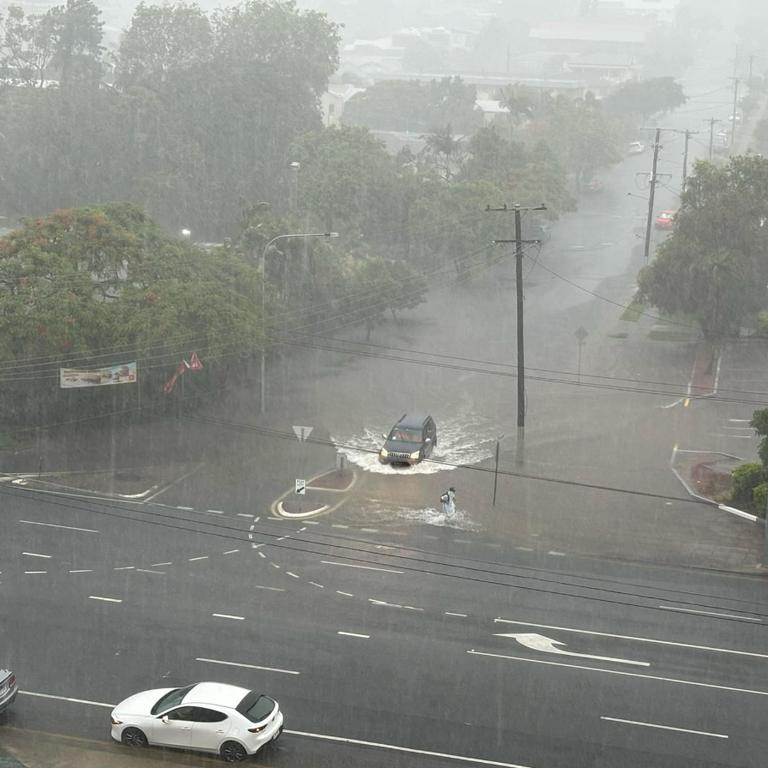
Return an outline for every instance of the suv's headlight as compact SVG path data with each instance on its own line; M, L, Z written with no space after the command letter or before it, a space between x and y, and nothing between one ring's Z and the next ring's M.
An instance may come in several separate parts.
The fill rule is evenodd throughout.
M388 455L388 452L386 448L382 447L380 451L380 456L384 457L385 459Z
M416 451L410 454L410 459L415 460L420 458L420 451Z

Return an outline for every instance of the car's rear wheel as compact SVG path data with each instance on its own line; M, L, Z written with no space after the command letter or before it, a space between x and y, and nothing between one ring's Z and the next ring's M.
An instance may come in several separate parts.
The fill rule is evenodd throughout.
M122 743L128 746L135 747L146 747L148 743L147 738L143 731L135 727L131 727L124 730L121 736Z
M247 753L244 747L239 743L232 741L228 741L223 744L220 749L220 757L226 762L240 762L245 760L247 756Z

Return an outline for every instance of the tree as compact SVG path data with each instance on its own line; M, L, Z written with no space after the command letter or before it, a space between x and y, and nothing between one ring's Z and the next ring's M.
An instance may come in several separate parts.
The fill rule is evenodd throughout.
M591 178L596 171L620 161L622 154L620 150L620 133L617 127L605 114L600 103L590 92L584 98L572 99L561 96L547 102L537 109L533 119L525 126L522 136L530 144L545 143L564 170L575 178L577 186Z
M7 382L0 405L6 422L32 414L38 421L73 405L58 389L58 367L88 367L120 364L138 358L148 405L161 398L160 385L184 355L194 351L209 362L205 376L213 376L238 360L241 352L251 349L261 340L261 321L254 297L258 295L259 277L252 263L201 251L188 243L166 237L140 209L128 204L112 204L91 208L59 210L48 216L26 221L23 226L0 241L0 364L22 364L26 375ZM111 406L111 396L91 389L76 401L93 412Z
M56 39L54 17L51 12L41 15L26 15L20 6L10 5L6 17L0 20L0 78L16 84L23 84L34 87L42 87L45 81L45 75L55 51Z
M53 7L49 12L55 31L55 49L51 64L59 70L61 87L66 89L76 82L93 86L99 83L102 71L102 63L101 59L104 49L101 44L103 35L103 23L100 18L102 11L90 0L66 0L66 5Z
M640 296L665 312L688 314L696 318L706 338L713 341L736 331L743 318L764 308L768 278L768 167L768 159L749 155L732 158L722 169L703 162L698 162L682 196L674 233L659 247L655 261L639 273Z
M465 83L458 76L422 83L418 81L382 81L353 96L345 107L343 120L346 124L366 126L371 129L408 131L418 133L432 131L434 127L450 124L460 133L471 133L481 124L481 118L475 109L476 91L475 87Z
M135 9L130 26L122 36L117 57L117 81L123 88L139 84L152 89L164 85L171 73L187 69L211 58L213 36L210 21L197 4L178 3L174 5L155 6L142 2Z
M670 111L684 104L687 100L681 84L672 77L659 77L650 79L630 81L621 85L601 101L607 113L630 121L643 121L656 114Z

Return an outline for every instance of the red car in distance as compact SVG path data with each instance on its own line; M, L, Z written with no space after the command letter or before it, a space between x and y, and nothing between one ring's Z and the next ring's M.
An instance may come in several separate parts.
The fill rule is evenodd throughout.
M669 230L673 228L676 211L672 209L661 210L655 220L655 228L659 230Z

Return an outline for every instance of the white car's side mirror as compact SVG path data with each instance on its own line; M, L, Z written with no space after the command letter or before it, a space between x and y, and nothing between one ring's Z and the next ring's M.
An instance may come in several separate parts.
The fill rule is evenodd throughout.
M169 719L168 715L163 715L161 719L164 724L168 724L169 720Z

